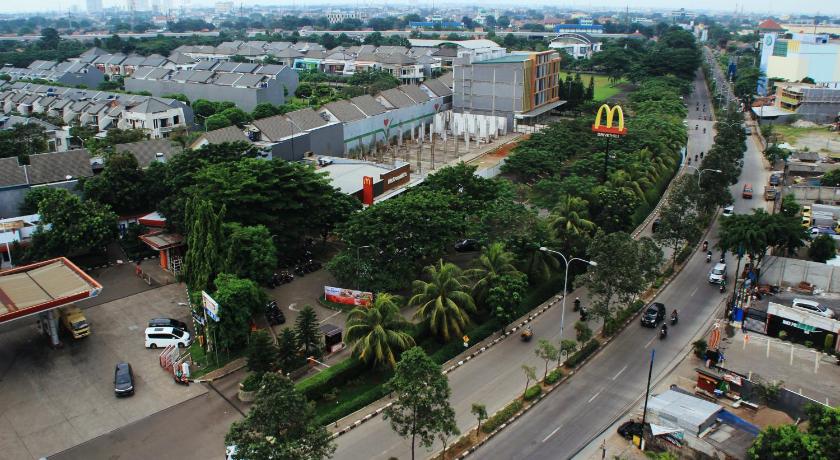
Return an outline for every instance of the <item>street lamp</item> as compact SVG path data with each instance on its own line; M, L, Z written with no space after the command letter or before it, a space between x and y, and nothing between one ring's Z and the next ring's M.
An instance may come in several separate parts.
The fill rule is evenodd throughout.
M700 189L700 179L701 177L703 172L709 171L717 173L723 173L723 171L722 170L709 168L700 169L694 166L688 166L688 168L694 169L699 172L698 173L697 180L698 185L698 189Z
M551 253L558 255L562 258L565 264L564 285L561 316L561 324L560 339L562 339L564 324L565 308L566 304L568 273L570 263L576 260L586 263L591 266L597 266L596 262L574 257L568 259L561 253L543 246L544 247L540 247L540 251Z

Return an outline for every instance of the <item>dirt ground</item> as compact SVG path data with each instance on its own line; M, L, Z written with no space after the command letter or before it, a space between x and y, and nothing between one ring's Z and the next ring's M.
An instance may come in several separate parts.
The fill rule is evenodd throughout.
M782 126L776 127L776 131L781 137L783 141L789 143L798 150L803 150L807 148L808 150L827 154L840 154L840 133L830 131L827 129L814 126L808 125L806 126Z

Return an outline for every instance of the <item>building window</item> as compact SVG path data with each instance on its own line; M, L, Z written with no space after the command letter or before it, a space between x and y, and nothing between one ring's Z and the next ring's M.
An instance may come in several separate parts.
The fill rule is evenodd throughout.
M173 124L175 125L179 125L180 123L180 117L177 115L176 114L173 118Z

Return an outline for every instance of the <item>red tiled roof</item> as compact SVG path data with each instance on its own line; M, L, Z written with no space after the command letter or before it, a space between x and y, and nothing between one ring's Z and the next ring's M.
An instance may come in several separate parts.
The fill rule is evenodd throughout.
M781 27L782 26L772 19L766 19L759 24L758 27L761 30L785 30Z

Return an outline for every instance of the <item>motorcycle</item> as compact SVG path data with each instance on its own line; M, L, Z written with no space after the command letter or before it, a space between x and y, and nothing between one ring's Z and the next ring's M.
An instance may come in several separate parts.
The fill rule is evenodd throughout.
M580 315L581 321L587 321L588 317L588 312L586 308L587 307L581 306L580 311Z
M524 329L521 333L521 340L527 342L528 342L532 339L533 335L533 331L531 327L529 325L528 327Z
M578 311L580 310L581 302L579 298L576 298L574 301L573 311L577 312Z
M662 340L666 338L667 334L667 325L663 324L661 329L660 330L660 340Z
M704 135L706 132L706 128L704 128L703 131Z
M704 155L704 153L702 150L700 153L700 158L702 159Z
M676 325L678 321L678 317L676 311L674 311L671 316L671 324L672 326Z
M698 130L699 129L699 125L696 125L695 128L695 130Z
M702 245L702 249L703 251L707 251L708 249L708 241L704 241Z
M706 259L706 263L708 263L710 262L712 258L712 254L710 250L707 254Z
M700 160L697 159L699 158L697 154L696 154L694 158L695 163L696 162Z

